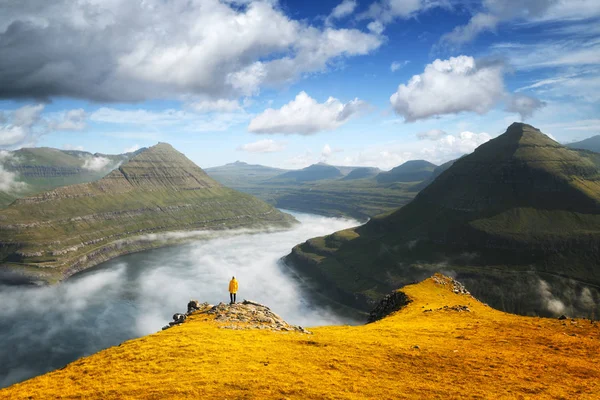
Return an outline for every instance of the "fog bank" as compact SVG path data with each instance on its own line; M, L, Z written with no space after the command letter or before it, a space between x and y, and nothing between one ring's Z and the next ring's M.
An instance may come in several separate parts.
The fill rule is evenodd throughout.
M286 271L278 260L289 253L293 246L313 237L358 225L357 221L294 213L301 224L290 231L261 233L241 231L239 235L224 233L213 239L197 241L187 245L153 250L117 258L71 278L67 282L53 287L33 288L0 286L0 388L59 367L73 360L129 339L158 331L169 321L174 313L186 311L186 303L192 298L214 304L229 301L227 289L229 280L234 274L239 282L238 300L249 299L266 304L290 323L306 326L363 322L360 315L317 295Z

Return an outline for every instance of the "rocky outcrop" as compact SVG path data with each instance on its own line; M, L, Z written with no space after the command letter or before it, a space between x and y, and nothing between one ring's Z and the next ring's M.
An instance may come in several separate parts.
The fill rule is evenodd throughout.
M368 319L368 323L371 323L380 320L410 304L413 301L403 292L399 290L387 295L386 295L372 311L369 315Z
M279 332L296 332L310 334L312 333L302 327L289 324L266 306L250 300L245 300L240 303L230 304L220 303L217 305L211 305L207 303L201 303L196 300L191 300L187 305L188 310L186 314L177 313L173 315L173 321L163 327L163 330L184 323L189 316L194 315L205 314L218 323L220 328L237 330L254 329L267 330Z

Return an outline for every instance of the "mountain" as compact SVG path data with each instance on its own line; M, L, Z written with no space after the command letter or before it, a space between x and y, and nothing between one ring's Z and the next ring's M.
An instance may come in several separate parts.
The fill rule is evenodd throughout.
M237 162L226 164L227 165L203 169L208 175L222 184L229 187L234 187L238 185L244 185L249 183L258 182L272 178L288 171L288 170L260 165L249 164L244 162L236 161Z
M436 178L453 165L456 160L451 160L441 165L436 167L428 178L424 180L418 184L414 186L415 190L419 191L426 187L433 182Z
M201 305L196 302L182 323L157 333L125 342L74 362L60 369L1 390L0 397L8 399L76 398L95 399L152 399L175 398L211 399L222 398L294 399L353 398L385 399L476 398L597 398L600 370L600 342L598 338L598 324L585 320L562 320L543 318L529 318L496 311L465 292L459 283L449 278L437 275L422 282L391 293L377 308L383 320L360 326L326 326L304 329L292 328L264 306L249 302L233 305Z
M570 148L592 151L600 154L600 134L595 136L591 137L581 141L568 144L564 145Z
M466 283L471 291L493 306L508 311L525 314L551 314L565 312L589 316L600 303L600 162L594 153L573 150L559 144L530 125L515 123L502 135L482 145L471 154L459 159L418 194L413 201L391 214L373 219L361 227L310 240L296 247L286 259L289 264L330 288L329 294L365 310L392 288L411 282L435 271L450 271Z
M424 160L412 160L406 162L399 166L387 172L382 172L376 176L377 183L407 182L414 182L426 180L430 177L437 166Z
M302 182L315 181L329 179L335 179L343 176L340 170L335 167L325 164L314 164L300 170L289 171L277 176L272 179L274 181L284 181L289 180L297 182Z
M349 180L369 178L373 177L377 175L381 172L378 168L368 167L358 167L350 171L342 180Z
M5 207L16 199L44 191L50 190L58 187L98 180L122 163L126 161L137 153L127 153L118 155L94 154L88 152L63 150L43 147L39 148L25 148L10 152L4 152L0 154L0 167L6 171L13 174L15 183L10 187L0 191L0 208Z
M177 237L154 235L165 232L231 228L272 226L287 227L295 220L252 196L226 188L211 178L201 169L166 143L161 143L139 153L100 180L88 183L67 186L18 200L0 212L0 272L6 279L51 283L62 280L79 271L118 255L177 242Z

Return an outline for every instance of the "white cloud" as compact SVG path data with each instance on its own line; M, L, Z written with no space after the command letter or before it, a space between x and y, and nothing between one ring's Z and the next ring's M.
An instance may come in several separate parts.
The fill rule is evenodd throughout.
M89 157L85 158L82 168L92 171L100 171L106 169L111 164L111 160L107 158L99 156L94 157Z
M521 94L516 94L509 97L506 106L506 111L516 113L520 115L522 121L532 116L535 111L547 105L546 103L536 98Z
M338 29L320 27L289 17L276 1L249 0L245 1L204 0L200 1L126 0L99 1L95 0L56 0L49 2L38 2L34 8L27 2L10 2L4 5L0 19L0 40L5 44L0 62L0 98L64 96L102 101L135 101L156 98L171 98L183 95L199 95L214 99L229 98L257 93L262 87L280 85L298 79L302 74L323 71L336 59L367 54L379 47L383 41L379 35L355 29ZM335 14L347 16L353 2L346 2ZM44 57L31 57L30 54L44 54Z
M390 70L393 72L395 72L407 65L410 61L409 60L406 60L402 61L396 61L392 62L390 66Z
M44 135L57 130L79 130L85 128L85 113L82 109L68 110L64 112L47 115L42 115L45 107L42 103L35 105L26 105L11 111L3 111L0 121L0 148L16 148L24 146L34 146L39 138Z
M396 112L404 117L405 121L410 122L435 116L469 111L483 114L490 110L504 95L503 66L496 63L478 65L474 58L462 55L445 60L437 60L426 66L422 74L413 76L408 83L399 85L397 92L390 97L391 104Z
M447 135L448 134L444 131L439 129L433 129L431 130L417 133L417 138L420 140L437 140Z
M466 25L456 27L450 32L442 36L441 43L460 45L472 41L480 34L487 31L495 31L501 23L512 21L524 21L532 23L551 22L559 22L564 23L570 21L582 20L600 16L600 3L596 0L483 0L482 5L482 10L475 13Z
M238 146L238 150L242 150L247 152L256 153L267 153L278 152L284 150L286 146L282 143L269 139L265 139L261 140L251 143L245 144L239 147Z
M368 10L359 16L362 19L373 19L381 23L386 24L393 22L396 18L406 19L415 17L419 14L433 8L442 7L449 7L449 1L445 0L380 0L371 4Z
M469 131L465 131L455 135L446 135L434 142L433 146L424 148L422 150L422 154L430 155L429 157L434 160L450 160L472 152L479 146L493 138L489 134L484 132L480 133L474 133Z
M330 14L329 19L340 19L348 16L352 14L356 8L357 4L356 0L344 0L334 8Z
M5 163L16 163L17 161L13 154L9 152L4 150L0 150L0 191L10 193L19 193L27 188L27 183L18 181L18 174L15 172L5 170Z
M200 113L213 112L230 112L241 111L242 108L237 100L217 99L219 100L204 100L192 103L189 106L194 110Z
M368 107L364 101L356 99L344 104L335 98L331 97L324 103L319 103L304 92L300 92L295 99L279 109L269 108L254 118L247 127L250 132L275 134L276 133L309 135L320 131L336 129L345 123L352 117L360 113Z
M385 29L384 25L381 22L377 21L372 21L367 25L367 29L370 31L379 35L382 34Z
M331 148L328 144L325 144L321 152L321 156L324 158L328 158L332 153L333 152Z

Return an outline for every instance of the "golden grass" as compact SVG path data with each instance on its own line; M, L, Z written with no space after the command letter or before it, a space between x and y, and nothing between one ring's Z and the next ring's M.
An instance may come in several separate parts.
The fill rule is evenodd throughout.
M404 309L378 322L364 326L336 326L312 328L313 335L252 330L243 331L223 329L205 313L191 316L183 325L142 338L129 341L73 363L66 367L0 391L1 399L43 399L47 398L104 399L170 399L193 398L293 399L510 398L597 398L600 391L600 325L586 320L566 321L510 315L489 308L469 296L458 295L429 279L421 283L402 289L414 301ZM472 312L435 310L447 305L468 305Z

